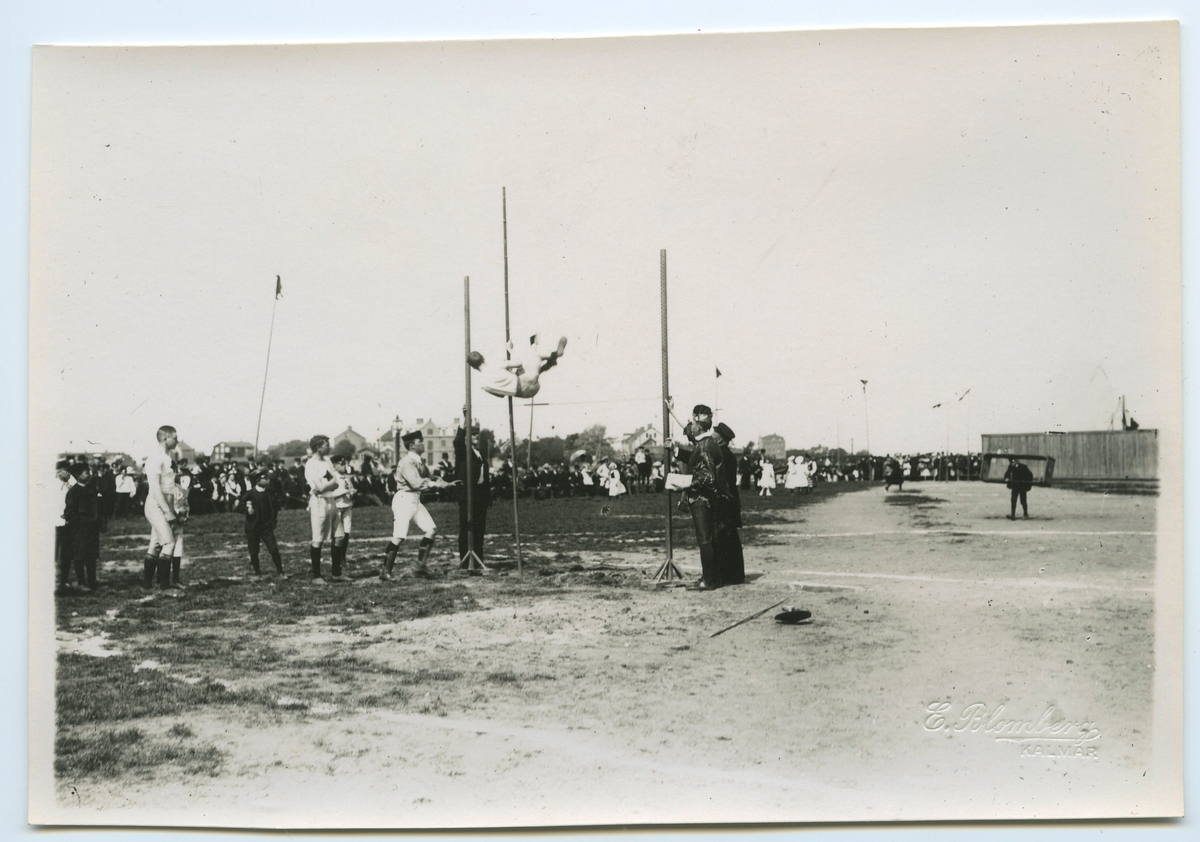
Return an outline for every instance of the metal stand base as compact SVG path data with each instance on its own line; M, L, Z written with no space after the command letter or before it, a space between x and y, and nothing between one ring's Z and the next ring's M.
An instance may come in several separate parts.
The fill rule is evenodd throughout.
M482 573L491 571L482 561L480 557L476 554L474 550L468 550L468 552L464 555L460 561L460 570L475 571Z
M684 580L683 575L672 559L667 559L658 569L651 578L652 582L660 584L666 584L676 580Z

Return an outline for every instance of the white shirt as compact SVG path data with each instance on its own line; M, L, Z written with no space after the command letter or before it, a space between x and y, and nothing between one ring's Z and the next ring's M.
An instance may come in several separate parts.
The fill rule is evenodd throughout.
M518 376L512 371L504 367L493 367L485 361L477 369L483 379L483 389L491 394L499 396L514 396L518 389Z
M54 490L54 504L56 504L56 527L66 526L65 516L64 518L66 496L67 492L71 486L77 484L77 482L74 477L69 477L66 482L60 482L59 487Z
M304 472L305 479L309 486L311 495L328 499L336 495L338 490L337 486L327 491L318 494L315 489L326 484L335 477L336 472L332 463L327 457L313 455L305 465Z
M148 482L152 488L156 484L164 496L173 495L175 484L175 472L170 455L163 451L158 451L152 453L147 459L144 469Z

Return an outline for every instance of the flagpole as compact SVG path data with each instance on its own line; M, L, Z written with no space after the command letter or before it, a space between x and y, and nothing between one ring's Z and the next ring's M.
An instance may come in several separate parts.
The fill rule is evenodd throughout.
M719 421L720 402L719 401L719 381L720 375L719 370L714 367L716 372L714 380L715 390L714 405L714 421Z
M276 294L273 301L265 368L258 416L254 446L254 456L257 464L259 438L263 408L265 401L265 392L269 367L270 354L273 337L273 328L277 303L280 296L281 284L281 277L277 274Z

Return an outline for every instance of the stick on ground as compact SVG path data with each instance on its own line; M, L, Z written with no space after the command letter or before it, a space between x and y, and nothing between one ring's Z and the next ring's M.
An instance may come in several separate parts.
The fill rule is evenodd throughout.
M782 600L767 607L709 635L710 638L717 636L740 625L758 617L777 607L782 604L785 600Z

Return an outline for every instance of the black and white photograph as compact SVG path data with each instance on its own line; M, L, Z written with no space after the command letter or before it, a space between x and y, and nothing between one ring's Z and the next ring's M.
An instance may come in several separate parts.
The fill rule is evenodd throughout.
M1183 815L1183 374L1179 22L1150 20L1049 25L829 29L252 45L39 45L32 49L28 347L29 819L34 825L308 829L474 829L1155 818Z

